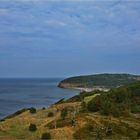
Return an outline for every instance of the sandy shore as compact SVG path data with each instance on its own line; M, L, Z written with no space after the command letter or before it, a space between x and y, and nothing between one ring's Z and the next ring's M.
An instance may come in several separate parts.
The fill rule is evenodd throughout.
M106 91L106 92L110 90L106 88L95 87L93 88L84 88L76 87L72 87L72 89L76 89L81 91L82 93L83 91L87 92L96 91L94 90Z

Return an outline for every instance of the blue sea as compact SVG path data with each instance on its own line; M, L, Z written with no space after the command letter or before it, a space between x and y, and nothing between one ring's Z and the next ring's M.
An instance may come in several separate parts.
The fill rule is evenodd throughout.
M63 79L57 78L48 78L44 79L0 79L0 118L2 118L20 109L27 107L34 107L38 108L47 107L57 101L63 98L68 98L73 96L79 93L79 91L78 90L68 89L62 89L57 87L58 83Z

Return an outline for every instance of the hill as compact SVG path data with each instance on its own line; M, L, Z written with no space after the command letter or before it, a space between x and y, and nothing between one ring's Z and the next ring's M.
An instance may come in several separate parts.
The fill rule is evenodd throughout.
M79 76L68 78L61 81L58 86L62 88L96 88L94 89L103 88L110 88L108 89L112 88L117 87L124 85L127 85L133 83L137 81L140 81L140 76L136 75L126 74L97 74L95 75Z
M0 139L4 140L11 139L9 140L26 139L36 140L41 139L53 139L60 140L64 139L68 140L77 139L83 140L94 139L129 139L127 140L136 139L140 139L140 82L139 82L113 89L107 92L99 91L83 92L67 100L62 99L55 104L46 109L45 108L39 109L32 108L28 109L24 109L15 113L4 119L0 123Z

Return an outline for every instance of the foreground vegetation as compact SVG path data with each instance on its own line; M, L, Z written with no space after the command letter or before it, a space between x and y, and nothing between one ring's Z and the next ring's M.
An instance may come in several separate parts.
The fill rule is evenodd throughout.
M120 87L116 89L113 89L106 93L101 95L96 96L96 97L89 102L88 103L87 107L89 111L97 112L98 110L101 114L106 115L110 115L110 114L116 117L124 115L128 116L131 113L140 113L140 84L138 83L137 83L130 86Z
M7 139L13 140L20 139L29 139L33 140L44 139L55 139L59 140L66 139L70 140L71 139L79 139L83 140L94 139L126 139L130 140L135 139L140 139L140 82L138 82L133 84L112 89L107 92L100 91L88 92L83 92L67 100L62 99L55 104L51 106L47 109L44 108L35 110L35 108L25 109L21 110L6 118L0 121L0 139L6 140Z

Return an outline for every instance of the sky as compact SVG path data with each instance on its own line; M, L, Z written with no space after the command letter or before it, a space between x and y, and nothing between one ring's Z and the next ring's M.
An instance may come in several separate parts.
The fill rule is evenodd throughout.
M76 75L80 75L102 73L125 73L140 74L140 0L71 0L0 0L0 77L67 77Z

